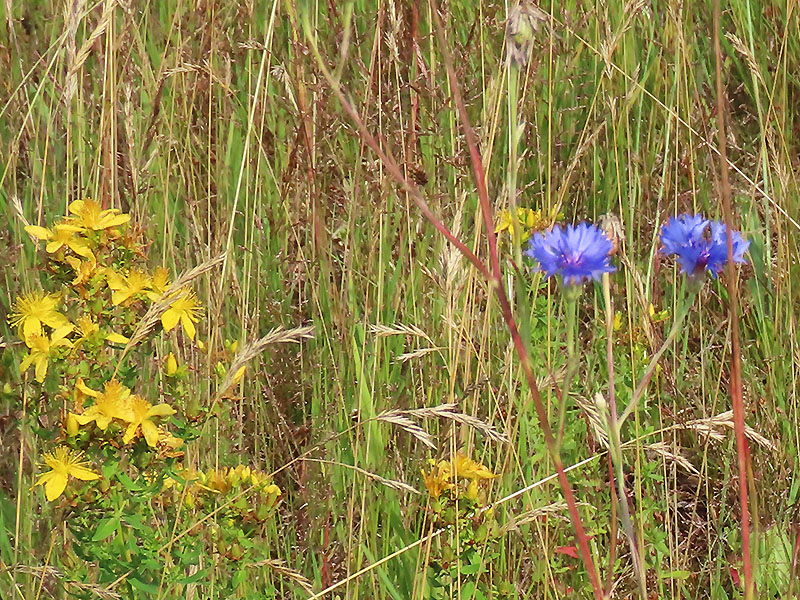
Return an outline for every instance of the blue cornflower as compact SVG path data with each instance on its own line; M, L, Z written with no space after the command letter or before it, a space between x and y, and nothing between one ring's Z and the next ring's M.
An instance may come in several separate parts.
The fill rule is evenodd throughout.
M708 270L715 279L727 262L727 228L720 221L710 221L699 215L682 214L676 217L671 217L668 223L661 228L662 252L667 255L677 255L682 272L692 276L699 276ZM743 239L739 232L734 231L732 235L733 253L734 262L745 263L744 254L751 243Z
M604 273L614 272L615 268L610 263L611 242L601 229L594 225L583 222L576 226L568 225L565 230L558 225L546 232L534 234L529 243L529 247L525 254L537 260L541 270L549 277L557 274L561 274L564 285L578 285L589 279L598 279Z

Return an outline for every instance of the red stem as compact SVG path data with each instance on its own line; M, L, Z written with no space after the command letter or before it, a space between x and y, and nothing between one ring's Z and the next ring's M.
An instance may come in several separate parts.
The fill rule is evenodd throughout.
M737 450L741 520L743 563L745 586L745 600L754 598L754 585L750 549L750 523L747 480L747 467L749 452L745 432L744 407L742 390L740 333L738 315L738 279L733 257L732 233L733 227L728 166L726 151L726 135L724 113L724 97L721 66L722 60L720 41L721 15L720 0L714 0L714 47L716 59L716 72L717 114L719 141L722 207L727 233L727 279L726 283L729 299L729 315L731 323L731 360L730 391L733 413L734 427Z
M488 237L490 261L492 269L491 281L499 302L502 314L509 330L524 373L527 380L540 425L564 495L583 561L589 574L595 598L599 600L604 600L603 589L590 552L588 538L583 527L571 486L566 476L558 449L550 428L545 407L542 400L530 362L527 350L521 337L508 299L503 288L496 237L494 231L492 209L486 185L486 179L475 133L471 126L454 69L452 59L445 39L436 1L430 0L437 38L444 60L450 83L451 89L469 150L480 202Z

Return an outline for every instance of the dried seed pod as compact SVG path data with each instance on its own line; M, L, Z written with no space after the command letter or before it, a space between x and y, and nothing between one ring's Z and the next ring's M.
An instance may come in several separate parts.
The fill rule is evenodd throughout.
M511 8L506 23L506 38L508 55L512 65L520 68L526 66L530 59L534 36L538 31L542 23L549 20L549 15L534 4L524 1Z
M621 238L624 237L624 229L621 220L614 213L608 213L601 216L598 222L598 225L606 236L612 243L612 248L609 255L613 255L618 251Z

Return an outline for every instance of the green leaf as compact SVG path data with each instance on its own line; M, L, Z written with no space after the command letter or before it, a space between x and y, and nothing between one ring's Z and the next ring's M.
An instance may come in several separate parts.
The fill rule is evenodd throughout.
M194 574L177 580L176 583L180 585L185 585L199 582L208 578L209 577L210 569L204 569L200 570Z
M157 594L159 590L159 586L153 583L147 583L138 579L133 577L129 577L128 581L132 587L140 591L151 594Z
M112 516L101 520L97 527L93 536L92 537L92 541L100 541L105 539L115 532L119 526L120 520L118 516Z

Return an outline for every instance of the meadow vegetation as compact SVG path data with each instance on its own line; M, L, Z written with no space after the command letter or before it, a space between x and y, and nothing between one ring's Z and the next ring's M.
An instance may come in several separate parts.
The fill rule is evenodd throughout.
M800 8L794 0L722 1L717 53L714 5L710 0L542 3L446 2L243 0L8 0L0 8L0 273L0 598L363 598L367 599L792 598L799 596L798 340L798 242L800 231ZM551 276L548 245L578 232L597 256L590 276ZM718 244L688 278L682 245L693 222L696 245ZM731 201L735 271L725 269L725 194ZM711 221L669 220L698 213ZM586 221L601 230L565 228Z

